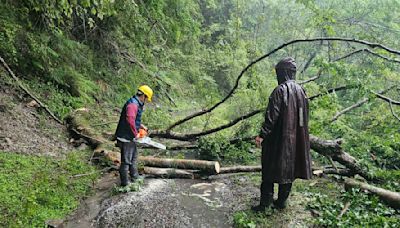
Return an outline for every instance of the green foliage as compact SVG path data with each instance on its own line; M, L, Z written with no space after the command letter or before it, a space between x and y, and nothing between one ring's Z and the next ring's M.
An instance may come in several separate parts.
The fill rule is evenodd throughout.
M260 155L258 150L254 149L252 144L246 142L240 141L234 144L229 144L229 139L223 136L218 135L214 135L210 137L204 137L199 140L199 144L198 148L196 152L200 159L211 160L216 160L220 161L224 164L252 164L257 163L258 159Z
M79 199L84 196L90 193L90 187L93 182L99 176L95 174L79 177L73 177L74 175L93 172L94 168L85 162L87 159L87 152L71 152L66 159L60 160L54 160L54 158L39 157L7 153L3 151L0 155L0 181L1 185L0 192L0 225L4 227L21 227L32 226L36 227L43 226L46 220L51 219L62 218L73 211L79 204Z
M399 211L398 213L393 209L383 205L377 197L369 195L357 189L354 189L350 192L346 192L341 195L340 200L333 199L323 194L312 194L313 198L308 207L318 211L322 214L314 220L315 225L326 227L347 227L351 226L362 227L397 227L400 223ZM346 203L350 203L349 209L340 218L339 216Z
M248 214L244 212L237 212L239 213L235 213L233 218L234 220L235 227L246 228L255 228L256 226L256 225L255 221L251 218L250 218Z
M129 185L123 187L121 186L114 186L112 190L112 194L115 195L122 193L133 192L141 191L140 190L141 186L143 186L144 182L144 180L143 179L139 179L134 182L129 184Z
M0 54L29 89L41 99L57 115L62 118L76 108L86 107L97 112L90 120L89 124L118 119L119 113L113 110L120 109L140 84L149 84L155 91L154 104L148 105L142 121L152 129L162 129L185 116L215 104L232 88L237 76L246 64L287 41L294 39L325 36L347 37L381 42L390 47L398 47L399 16L400 6L397 0L382 1L317 1L303 0L291 1L253 0L212 0L208 1L182 0L115 1L111 0L53 1L41 1L37 0L15 1L0 0ZM344 138L343 148L375 174L387 180L383 186L399 191L396 179L400 161L400 137L397 120L392 117L387 105L373 99L370 90L377 91L399 82L397 75L398 65L365 53L358 53L339 61L334 60L364 46L340 42L315 42L288 46L253 67L244 75L234 96L211 114L193 120L173 130L181 133L202 131L223 124L243 114L267 105L269 94L277 84L273 67L280 58L287 56L295 56L299 68L298 79L303 80L314 76L322 69L321 77L315 81L304 85L308 95L314 95L340 85L358 85L354 88L322 96L310 102L310 130L312 134L328 139ZM251 164L258 161L259 152L248 143L228 144L229 139L256 134L262 121L262 114L249 120L244 121L221 133L202 138L197 152L201 158L219 160L226 164L237 163ZM371 98L370 102L351 111L332 123L331 118L339 111L355 103L365 97ZM393 91L386 94L394 99L400 100L397 92ZM382 55L396 58L385 51L373 49ZM115 131L115 124L98 131ZM311 64L307 69L303 69L309 59ZM244 225L248 217L241 215ZM108 110L100 115L100 110ZM174 100L175 106L168 96Z
M105 17L115 14L115 12L113 8L114 2L113 0L96 0L68 1L64 0L60 1L50 1L31 0L23 2L20 7L28 11L31 18L40 17L39 25L48 27L50 29L56 29L62 26L72 26L75 19L83 22L85 26L91 28L95 26L95 21L101 20Z

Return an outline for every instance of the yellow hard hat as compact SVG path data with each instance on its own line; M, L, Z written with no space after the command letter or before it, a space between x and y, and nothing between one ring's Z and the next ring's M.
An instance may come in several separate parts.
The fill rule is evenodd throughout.
M153 94L153 90L148 86L147 85L143 85L141 86L137 89L147 96L149 102L151 102Z

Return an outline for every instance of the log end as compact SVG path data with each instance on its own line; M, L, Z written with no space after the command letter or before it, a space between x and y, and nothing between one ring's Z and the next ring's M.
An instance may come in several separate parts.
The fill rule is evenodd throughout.
M216 174L220 173L220 166L219 162L215 162L215 170Z

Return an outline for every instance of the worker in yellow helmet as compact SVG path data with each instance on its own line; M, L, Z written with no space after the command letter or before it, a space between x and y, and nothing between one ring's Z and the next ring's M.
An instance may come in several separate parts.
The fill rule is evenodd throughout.
M143 85L138 88L136 95L127 100L122 109L118 125L116 131L115 135L117 139L117 144L121 150L121 163L119 173L120 173L121 185L124 186L128 185L129 183L141 178L138 172L137 167L137 159L138 155L135 141L139 136L140 128L147 132L147 128L141 123L141 119L145 102L147 101L151 102L153 94L153 90L147 85ZM130 178L128 176L128 170L129 174Z

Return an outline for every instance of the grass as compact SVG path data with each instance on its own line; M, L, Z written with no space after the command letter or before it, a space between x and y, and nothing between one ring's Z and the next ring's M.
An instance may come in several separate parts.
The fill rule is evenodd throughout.
M291 195L288 202L288 207L283 210L269 209L262 213L255 213L250 210L238 211L235 213L233 218L235 227L309 227L312 223L312 217L310 211L306 210L307 206L312 199L310 196L311 193L323 193L330 194L334 199L339 193L339 188L336 183L326 179L315 179L309 181L297 180L294 182ZM261 182L260 175L250 175L250 183L258 187ZM278 186L275 184L275 198L277 198Z
M89 194L91 190L92 185L99 175L95 173L90 175L78 177L73 177L74 175L93 172L95 168L86 163L88 151L70 152L65 160L58 160L48 157L42 157L0 152L0 227L43 227L47 219L61 219L78 207L80 198Z
M400 223L400 211L397 211L385 205L375 196L369 195L364 192L358 190L354 190L350 192L345 192L342 187L335 181L325 178L316 178L310 181L296 180L294 183L288 206L285 210L268 209L263 213L254 213L250 210L238 211L235 213L233 218L235 227L399 227ZM259 175L250 175L250 184L259 185ZM339 216L347 202L350 208L341 216ZM277 196L277 184L275 187L275 199Z

